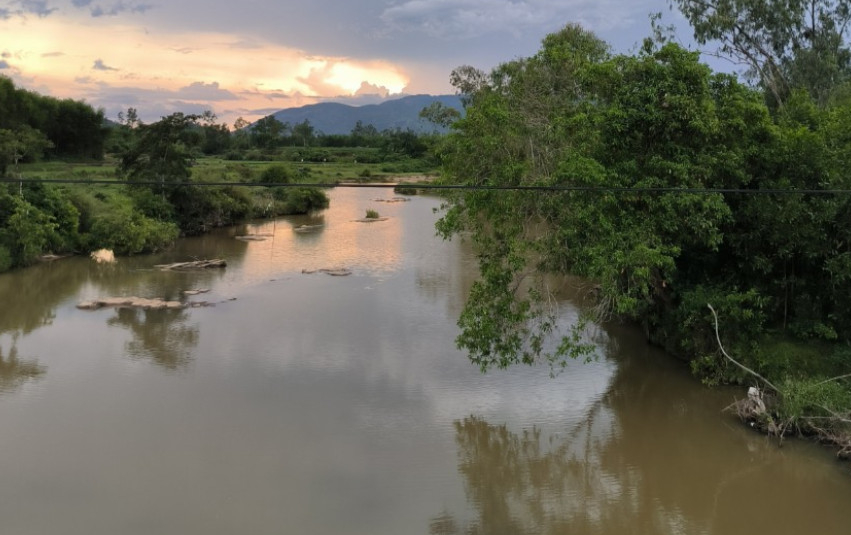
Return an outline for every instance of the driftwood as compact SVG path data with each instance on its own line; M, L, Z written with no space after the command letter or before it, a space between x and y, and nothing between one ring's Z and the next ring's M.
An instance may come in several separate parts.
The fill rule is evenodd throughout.
M299 233L310 232L318 230L324 227L324 224L319 224L311 225L303 224L297 226L293 228L294 231Z
M303 269L302 272L304 274L324 273L331 276L347 276L352 274L352 271L347 268L338 267L340 268L324 268L312 270L307 269Z
M203 260L184 262L180 262L168 264L161 264L153 266L163 271L174 270L188 270L197 269L218 268L222 268L226 267L226 261L221 259L213 259L209 260Z
M355 220L354 219L355 222L364 223L370 223L374 222L385 221L389 219L388 217L378 217L376 218L363 218Z
M182 309L189 305L178 301L167 301L160 298L120 297L112 297L80 302L77 306L78 309L90 310L94 310L106 307L125 308L156 309Z
M412 200L411 199L404 197L392 197L394 198L386 199L374 199L374 202L389 203L389 204L398 203L410 202Z
M187 290L183 291L183 294L189 296L199 295L200 294L207 293L211 290L207 289L194 289L190 290Z

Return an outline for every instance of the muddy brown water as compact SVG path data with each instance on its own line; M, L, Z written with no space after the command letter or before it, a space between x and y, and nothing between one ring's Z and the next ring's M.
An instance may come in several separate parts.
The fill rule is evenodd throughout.
M330 209L315 216L286 218L184 240L162 254L121 259L111 266L76 257L0 276L0 533L5 535L80 534L516 534L851 534L851 469L818 445L789 440L782 448L721 412L736 392L703 388L677 361L645 345L637 332L625 327L605 327L596 332L600 358L589 364L573 363L555 379L545 367L479 373L454 346L456 318L475 273L474 261L464 240L444 242L433 235L435 199L416 197L405 203L376 203L388 190L334 190ZM130 295L215 303L212 307L164 311L118 309L78 310L75 304L86 299ZM183 273L154 271L154 264L213 257L227 259L227 269ZM389 219L369 224L355 222L370 207ZM349 277L301 271L336 267L351 269ZM567 320L577 311L566 301L562 313ZM244 234L262 235L263 241L235 239ZM184 290L210 289L188 298Z

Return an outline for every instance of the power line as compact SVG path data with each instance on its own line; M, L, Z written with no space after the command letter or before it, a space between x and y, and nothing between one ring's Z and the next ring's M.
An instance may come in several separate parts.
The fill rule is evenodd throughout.
M771 195L818 195L822 196L851 194L851 189L788 189L774 188L760 189L726 188L640 187L614 186L524 185L475 185L419 183L368 183L346 182L318 183L239 183L219 181L210 181L179 183L165 183L157 181L128 181L112 179L53 179L31 178L24 179L0 178L0 183L29 184L119 185L136 185L170 187L188 186L203 187L273 187L296 188L391 188L400 187L425 190L509 191L576 192L605 193L719 194Z

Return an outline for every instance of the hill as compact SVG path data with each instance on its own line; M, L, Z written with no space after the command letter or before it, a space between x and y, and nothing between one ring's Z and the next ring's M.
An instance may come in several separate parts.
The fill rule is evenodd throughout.
M436 101L462 111L461 98L455 95L414 95L370 105L357 106L328 102L281 110L273 114L277 120L291 125L308 120L317 131L326 134L349 134L359 120L364 125L373 125L378 131L399 129L404 130L410 129L416 132L431 132L439 128L419 117L419 111Z

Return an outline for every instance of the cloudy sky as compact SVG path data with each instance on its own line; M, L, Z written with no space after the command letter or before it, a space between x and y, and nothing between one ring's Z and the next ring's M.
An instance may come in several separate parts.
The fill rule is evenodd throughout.
M677 15L669 12L666 0L332 0L0 0L0 73L13 79L17 85L56 97L80 99L105 110L107 117L115 119L118 112L133 106L147 123L174 111L193 112L211 110L230 125L239 116L252 121L279 109L344 97L360 103L398 94L453 93L448 81L451 69L466 63L486 70L501 62L535 53L543 37L568 22L579 22L609 42L617 52L627 52L649 33L648 13L663 10L668 21L681 25L684 40L689 32Z

